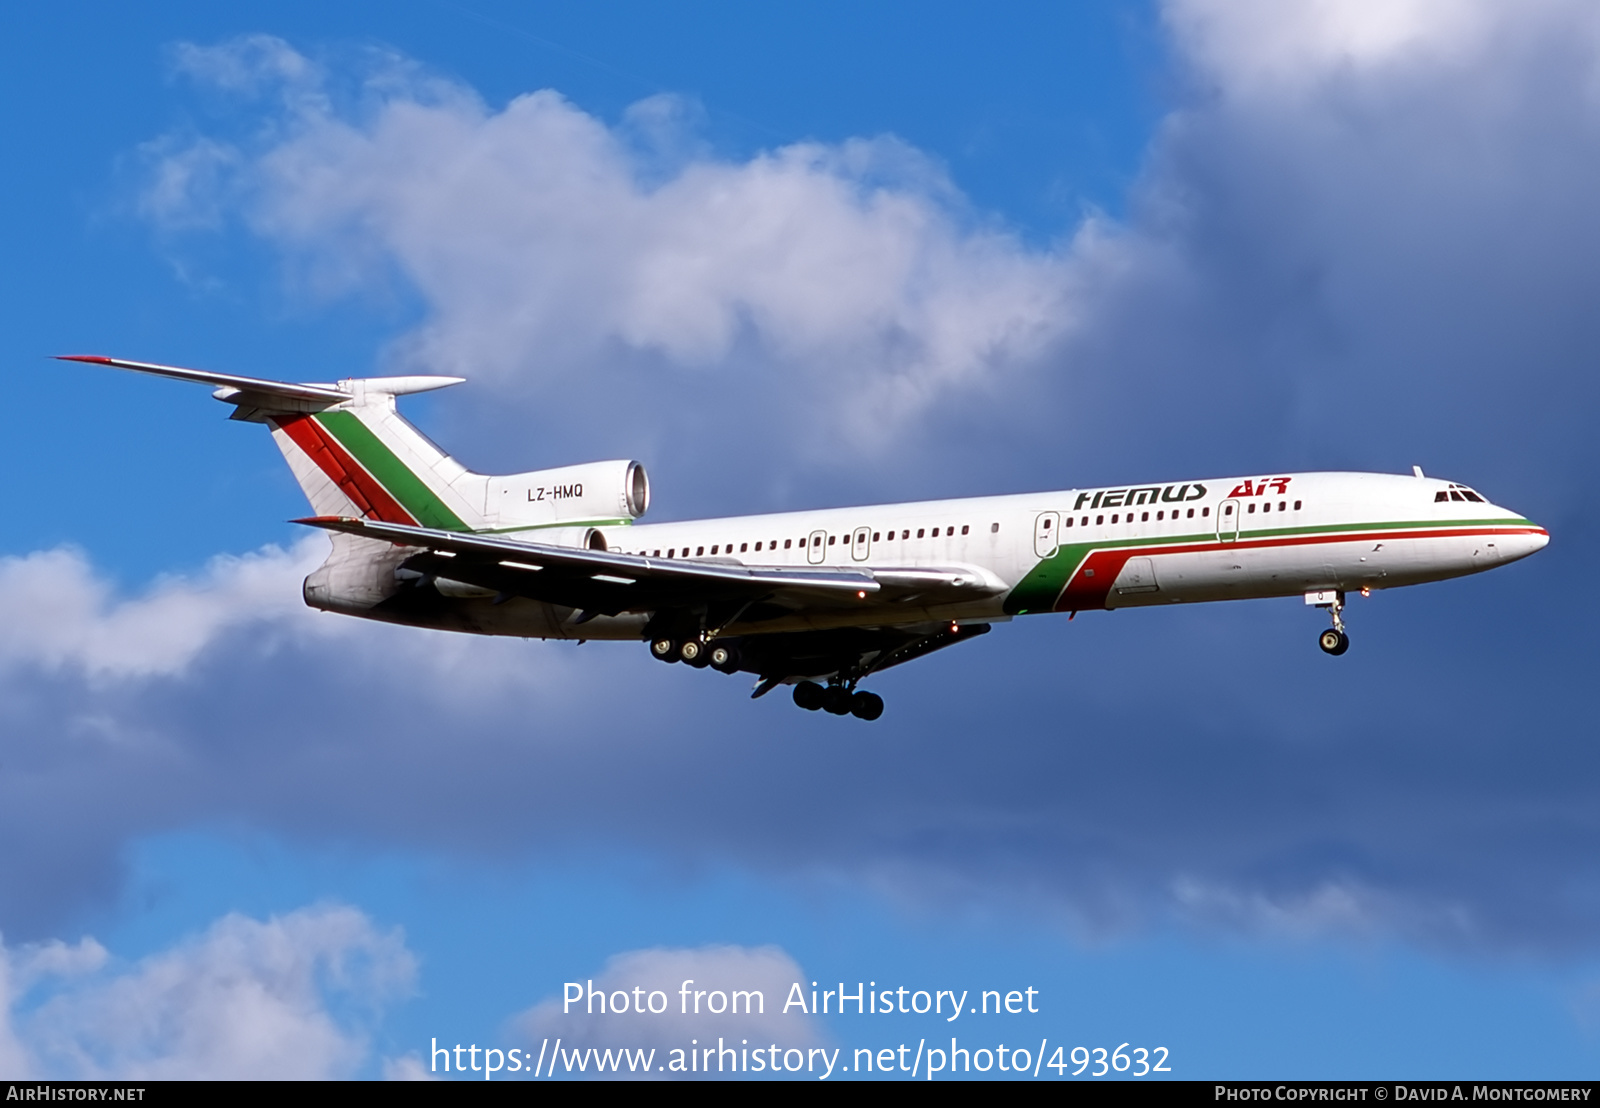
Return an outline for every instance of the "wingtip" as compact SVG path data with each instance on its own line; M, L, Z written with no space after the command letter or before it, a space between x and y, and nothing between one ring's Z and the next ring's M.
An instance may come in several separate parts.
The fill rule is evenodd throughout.
M113 363L113 359L105 356L95 355L56 355L52 357L56 360L64 360L87 363L108 365Z

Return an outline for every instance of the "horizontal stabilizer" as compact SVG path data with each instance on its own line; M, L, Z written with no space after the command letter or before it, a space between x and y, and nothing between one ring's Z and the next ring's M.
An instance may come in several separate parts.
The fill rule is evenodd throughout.
M308 405L313 410L353 401L363 402L368 396L397 396L433 390L462 382L460 377L421 375L348 379L335 384L281 382L238 375L88 355L69 355L57 359L108 366L215 386L215 399L248 407L271 408L273 398L295 402L293 410L302 410Z
M336 404L352 399L351 393L330 384L303 384L280 382L237 375L87 355L57 356L58 360L65 360L102 365L215 386L219 388L315 403Z

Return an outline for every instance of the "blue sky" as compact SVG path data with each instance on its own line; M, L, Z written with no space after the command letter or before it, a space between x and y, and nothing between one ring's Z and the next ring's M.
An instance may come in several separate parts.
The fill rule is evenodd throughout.
M1593 602L1581 588L1594 504L1600 24L1585 5L1171 3L1144 5L810 5L783 15L741 5L163 5L133 14L105 4L5 11L4 141L0 335L10 399L1 436L13 504L0 538L0 1070L33 1075L408 1075L433 1039L512 1047L554 1033L602 1045L755 1032L854 1049L949 1033L923 1017L619 1030L551 1015L563 981L678 969L962 989L1038 987L1044 1011L960 1033L1075 1046L1164 1045L1185 1077L1583 1076L1600 1055ZM654 475L653 519L1296 468L1427 471L1466 481L1551 528L1546 553L1485 577L1377 595L1350 608L1354 649L1335 664L1314 649L1312 615L1289 601L1022 621L882 679L890 712L869 730L747 699L740 683L653 664L640 647L477 641L342 620L301 608L297 584L323 550L286 523L304 504L269 441L191 388L46 360L83 351L312 381L369 372L457 372L471 384L406 404L424 430L477 468L508 471L599 457L641 457Z

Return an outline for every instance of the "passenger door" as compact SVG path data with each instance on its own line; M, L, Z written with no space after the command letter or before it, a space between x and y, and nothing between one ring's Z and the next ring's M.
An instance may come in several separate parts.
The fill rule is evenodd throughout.
M1240 523L1239 500L1230 499L1225 501L1218 507L1217 530L1218 539L1223 542L1232 542L1238 538Z
M1048 559L1055 555L1059 547L1060 514L1056 512L1044 512L1037 517L1034 538L1035 554L1041 559Z
M852 538L851 549L852 558L857 561L863 561L867 559L870 553L871 529L866 527L856 528Z

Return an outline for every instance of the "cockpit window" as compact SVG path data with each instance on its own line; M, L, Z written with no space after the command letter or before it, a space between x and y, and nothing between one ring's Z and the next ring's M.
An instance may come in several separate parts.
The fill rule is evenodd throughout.
M1463 502L1488 503L1483 497L1468 487L1452 484L1448 489L1436 492L1435 503L1452 501Z

